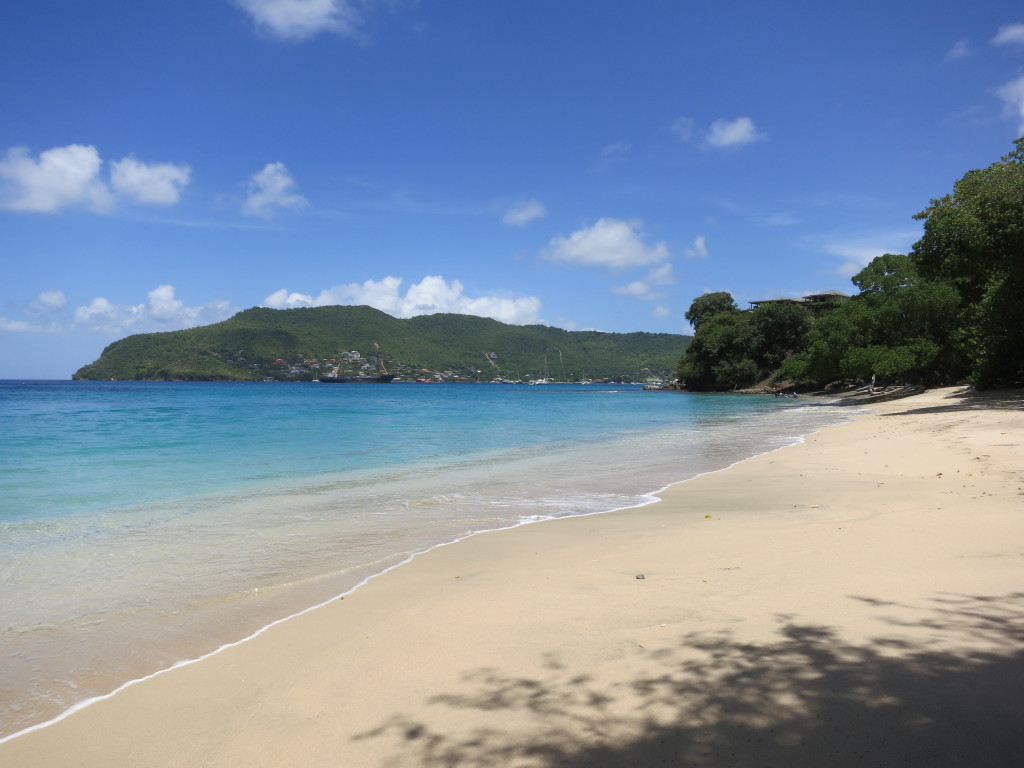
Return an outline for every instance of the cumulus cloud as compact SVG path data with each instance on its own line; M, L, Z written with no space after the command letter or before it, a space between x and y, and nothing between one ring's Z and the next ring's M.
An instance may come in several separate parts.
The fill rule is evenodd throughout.
M94 146L70 145L42 151L37 159L33 159L26 148L18 147L7 150L0 162L0 181L4 182L0 192L0 206L10 210L34 212L54 212L66 207L82 206L99 213L109 212L114 206L114 197L99 176L102 164L99 153Z
M164 163L145 163L130 157L112 163L109 186L100 176L103 161L96 147L72 144L43 151L34 159L26 148L18 147L7 150L0 162L0 206L9 210L50 213L71 207L84 207L97 213L110 213L115 207L115 192L141 203L170 205L178 202L182 190L191 180L190 166Z
M503 223L510 226L521 227L532 221L542 218L546 215L546 209L542 203L534 199L518 201L506 210L502 218Z
M734 120L720 119L716 120L704 131L699 130L695 120L684 116L676 119L671 126L671 131L684 142L700 143L701 147L721 149L737 147L767 139L767 135L759 131L750 117L739 117Z
M273 308L291 308L303 306L350 305L368 305L400 318L439 313L454 313L488 317L510 324L528 324L538 322L541 303L537 297L520 297L486 296L473 298L465 295L463 284L457 280L449 282L440 276L427 276L407 289L405 293L401 292L402 278L388 276L379 281L369 280L364 282L339 285L321 291L318 296L278 290L265 298L264 305Z
M703 236L698 236L695 240L692 247L686 249L686 256L689 258L699 258L704 259L708 258L708 252L706 244L706 238Z
M717 148L724 148L740 146L763 140L766 136L757 130L751 118L747 117L741 117L731 121L723 119L716 120L710 126L705 139L708 145Z
M143 163L131 157L127 157L113 163L111 169L111 184L117 192L133 198L139 202L148 204L171 205L179 201L182 189L189 184L191 177L191 168L187 165L177 165L166 163Z
M1004 103L1006 111L1021 119L1018 130L1024 131L1024 75L1003 85L995 89L995 93Z
M258 27L276 37L298 41L310 38L322 32L328 32L351 37L357 34L360 17L356 2L352 0L235 0L236 5L249 14Z
M661 262L671 257L668 248L664 241L648 246L644 241L641 222L602 218L590 227L585 227L565 237L555 237L541 254L543 258L553 261L584 266L596 266L620 269L644 266Z
M631 296L640 300L651 301L663 298L666 294L662 291L656 291L655 287L675 284L676 280L673 271L672 263L665 263L651 270L646 277L641 280L634 281L624 286L613 286L612 289L616 294Z
M248 193L243 209L245 213L266 218L274 217L277 208L295 210L308 206L308 200L303 196L289 191L296 185L285 164L278 162L268 163L261 171L252 175L245 185Z
M94 330L114 334L137 333L180 329L217 322L227 318L236 311L226 300L216 300L200 306L190 307L176 297L174 286L162 285L147 293L147 302L134 305L117 305L102 297L95 298L87 305L78 307L73 314L78 325Z
M1011 45L1024 45L1024 23L1016 23L1002 26L994 37L992 38L991 43L996 46Z
M28 310L33 313L43 313L57 311L61 309L66 305L67 301L65 294L59 290L53 290L39 293L36 298L29 303Z
M314 306L314 300L312 295L290 292L285 289L279 289L265 298L264 302L264 306L277 309L285 309Z
M674 314L673 310L667 307L660 305L656 305L652 311L652 315L656 317L669 317Z

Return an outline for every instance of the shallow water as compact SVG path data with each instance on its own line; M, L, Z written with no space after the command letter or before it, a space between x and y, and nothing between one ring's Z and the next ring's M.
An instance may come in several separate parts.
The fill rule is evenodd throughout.
M337 595L419 551L481 531L551 518L594 513L648 503L651 491L795 442L810 431L848 418L841 409L810 401L647 392L633 386L414 384L331 386L309 383L0 382L0 500L0 608L4 673L0 678L0 737L53 717L86 698L107 693L123 683L245 637L268 623Z

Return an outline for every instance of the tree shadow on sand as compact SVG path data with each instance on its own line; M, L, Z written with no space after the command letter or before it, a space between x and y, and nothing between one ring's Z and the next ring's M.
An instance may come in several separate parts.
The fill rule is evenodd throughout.
M947 395L945 403L924 407L911 407L904 411L882 414L886 416L902 416L935 413L953 413L980 410L1024 410L1024 389L1008 389L1002 390L980 391L965 389Z
M433 697L422 722L400 714L356 739L380 739L398 750L394 764L470 768L509 766L520 768L643 768L647 766L697 766L701 768L919 766L923 768L1024 766L1024 593L999 597L941 596L924 608L900 606L899 614L917 616L913 621L891 619L893 637L860 644L848 643L827 627L805 625L783 618L778 641L765 644L738 643L728 632L689 634L642 655L628 679L600 683L551 657L544 673L536 678L511 678L492 668L468 673L458 692ZM477 712L466 721L494 723L458 733L429 724L435 707L448 723L457 712ZM853 597L885 611L894 604L866 597Z

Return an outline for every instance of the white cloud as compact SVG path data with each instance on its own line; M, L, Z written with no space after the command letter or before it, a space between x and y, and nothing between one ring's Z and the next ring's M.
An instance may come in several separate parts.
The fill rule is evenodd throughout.
M519 201L510 207L504 214L502 219L503 223L510 226L521 227L534 220L542 218L546 215L546 209L542 203L533 199Z
M314 301L312 295L289 292L285 289L279 289L264 299L264 306L272 308L281 309L314 306Z
M458 279L449 283L442 276L426 276L421 281L410 286L403 296L401 292L402 278L389 276L377 281L369 280L362 283L352 283L332 287L322 291L315 299L310 295L289 292L283 288L265 298L264 305L273 308L289 308L301 306L349 305L368 305L397 317L403 318L426 314L447 313L466 314L492 318L509 324L526 324L538 322L541 303L537 297L517 297L487 296L472 298L463 294L464 286Z
M667 285L673 285L677 282L674 275L672 263L667 263L652 270L648 275L646 279L649 284L662 286Z
M109 212L114 206L114 198L99 176L102 161L96 148L92 146L70 145L42 151L37 160L32 158L26 148L18 147L7 150L0 162L0 181L6 182L0 192L0 207L18 211L39 212L54 212L66 207L83 206L99 213Z
M14 320L4 317L0 317L0 332L25 333L59 333L65 329L56 323L52 323L45 325L34 324L26 321Z
M641 280L634 281L624 286L613 286L612 291L618 294L630 296L647 301L663 298L666 294L662 291L655 291L653 287L671 285L676 283L671 262L661 265L651 270L645 278Z
M695 129L695 123L691 118L683 116L676 119L673 123L671 128L672 132L678 136L682 141L689 141L693 138Z
M17 147L7 150L0 162L0 181L6 182L0 190L0 206L10 210L52 213L68 207L82 206L98 213L110 213L115 208L115 197L110 188L100 177L103 160L95 146L69 145L42 151L37 159L32 158L26 148ZM161 163L148 164L129 157L112 163L110 184L117 193L130 197L141 203L168 205L179 202L181 190L190 182L191 170L190 166Z
M1024 131L1024 75L1015 80L1011 81L996 89L995 92L998 97L1003 100L1007 111L1020 118L1021 122L1018 130Z
M613 286L612 291L618 294L632 296L643 299L650 297L651 287L641 279L630 283L624 286Z
M166 163L155 163L149 164L137 161L130 156L113 163L111 169L111 184L117 192L132 197L141 203L165 205L171 205L178 202L183 188L189 184L191 177L191 168L187 165L177 165Z
M652 315L656 317L669 317L674 314L673 310L667 307L660 305L656 305L652 311Z
M28 306L29 311L35 313L42 313L56 311L61 309L66 305L67 301L65 294L61 291L57 290L53 290L40 293Z
M1016 23L1002 26L994 37L992 38L991 43L996 46L1007 45L1024 45L1024 23Z
M275 214L275 209L280 208L294 210L308 206L308 200L303 196L290 192L295 183L286 166L281 162L269 163L260 171L252 175L246 183L248 192L243 211L248 214L269 218Z
M920 238L920 230L915 232L898 232L864 236L842 241L834 240L824 242L816 247L821 251L844 260L836 270L836 274L845 277L849 277L857 273L876 257L889 253L907 253L915 241Z
M671 256L664 241L651 246L644 244L641 222L601 218L591 227L585 227L566 237L555 237L541 254L543 258L553 261L588 266L600 266L614 268L627 268L650 265L667 260Z
M967 39L963 39L956 42L946 55L946 61L965 58L971 55L972 53L969 41Z
M747 117L741 117L731 121L720 119L712 123L706 135L706 144L716 148L725 148L744 145L762 140L767 137L763 134L758 132L751 118Z
M686 249L686 256L689 258L700 258L704 259L708 258L708 252L706 244L706 238L703 236L698 236L695 240L691 248Z
M197 307L189 307L175 297L175 288L170 285L162 285L147 293L148 302L135 305L116 305L102 297L95 298L87 305L75 309L75 320L77 324L94 330L115 334L136 333L180 329L217 322L227 318L236 311L226 300L216 300Z
M304 40L323 32L330 32L345 36L356 36L360 17L353 0L235 0L236 4L250 15L257 25L274 36L294 40Z
M21 321L11 320L4 317L0 317L0 331L11 332L24 332L30 330L30 324L25 321Z

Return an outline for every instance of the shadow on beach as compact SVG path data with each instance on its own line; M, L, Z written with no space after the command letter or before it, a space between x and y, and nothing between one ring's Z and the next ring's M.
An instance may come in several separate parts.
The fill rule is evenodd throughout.
M887 416L901 416L927 414L991 410L1024 410L1024 390L1018 389L981 391L965 388L951 393L942 404L921 407L883 414Z
M998 597L939 595L926 607L899 606L869 597L850 597L916 619L888 621L893 628L914 628L916 640L880 638L864 644L848 644L831 629L780 617L779 640L765 644L738 643L728 632L687 634L657 650L641 650L639 672L614 684L602 684L552 657L537 679L505 677L496 669L478 669L463 680L464 692L433 696L427 709L446 716L475 710L466 720L489 719L502 724L453 735L402 714L355 738L397 745L396 764L472 768L515 765L519 768L644 768L648 766L698 766L702 768L908 766L943 768L947 766L1024 766L1024 592Z
M1012 389L979 391L965 386L956 388L947 395L944 403L918 407L909 407L905 410L880 414L886 416L898 416L990 410L1024 410L1024 389ZM909 398L927 391L923 386L906 386L881 389L872 394L864 391L841 393L830 405L868 407L876 403L885 403Z

